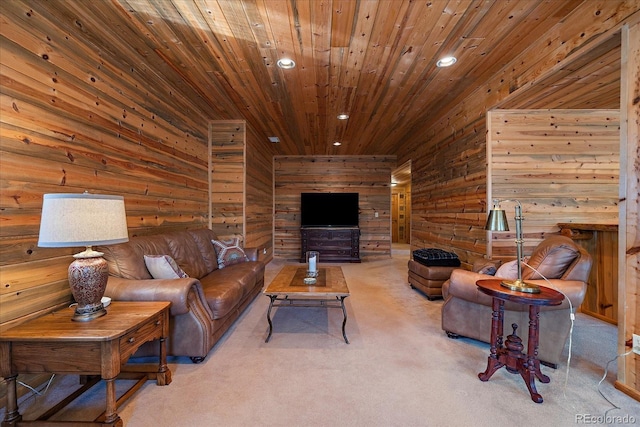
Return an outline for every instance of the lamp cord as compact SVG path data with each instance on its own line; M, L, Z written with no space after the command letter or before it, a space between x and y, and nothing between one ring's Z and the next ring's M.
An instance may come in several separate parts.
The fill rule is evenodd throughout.
M571 301L567 295L553 284L541 273L536 269L524 261L521 263L530 268L538 274L555 290L563 294L569 303L571 324L569 335L569 352L567 362L567 367L563 392L564 397L566 398L566 391L568 384L570 362L571 360L572 339L575 317ZM599 393L612 407L607 410L604 414L605 419L609 411L616 409L622 409L606 397L601 389L601 385L608 374L609 365L620 357L625 357L633 352L633 350L629 350L628 352L616 355L615 357L607 362L603 376L598 383L597 388Z
M616 409L622 409L615 404L609 399L606 397L601 389L601 385L605 379L608 373L609 365L610 364L615 361L620 357L624 357L632 353L634 350L629 350L628 352L621 354L617 355L612 359L607 362L603 376L598 383L597 389L600 394L612 407L607 410L604 414L605 420L609 411Z
M570 366L572 351L572 338L574 326L575 319L575 315L573 311L573 307L572 303L570 299L563 291L559 289L548 279L540 272L535 268L522 260L522 264L530 268L535 272L541 276L550 286L552 288L562 294L566 299L569 305L570 313L570 320L569 343L567 365L565 376L565 381L563 390L563 394L566 399L566 392L568 385Z
M21 381L17 381L17 383L28 389L32 391L33 395L41 396L47 393L48 390L56 374L52 374L47 383L44 389L45 390L39 391L35 388Z

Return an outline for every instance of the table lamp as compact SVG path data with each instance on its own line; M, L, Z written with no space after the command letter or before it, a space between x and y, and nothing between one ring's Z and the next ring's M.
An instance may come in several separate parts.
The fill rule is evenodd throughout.
M68 271L69 286L77 304L73 318L74 321L88 321L107 314L102 301L108 278L108 266L103 254L92 249L92 245L108 245L129 241L123 196L91 194L87 192L81 194L44 194L38 245L40 247L72 247L85 246L86 250L74 255L75 260L70 265Z
M523 220L522 211L522 206L519 200L515 200L516 204L515 209L516 233L517 267L518 278L515 280L503 280L501 283L502 286L515 291L530 293L539 293L540 289L537 284L529 283L522 280L522 269L523 241L522 224ZM498 199L494 199L494 205L490 212L484 229L491 231L509 231L508 223L505 212L500 206ZM512 200L503 200L503 202L508 202Z

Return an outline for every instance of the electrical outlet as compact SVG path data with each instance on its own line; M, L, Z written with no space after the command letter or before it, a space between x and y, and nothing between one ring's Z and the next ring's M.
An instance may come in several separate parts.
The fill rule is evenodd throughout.
M374 217L377 218L379 217L379 213L377 211L374 213Z
M640 354L640 335L633 334L633 340L632 344L633 346L632 348L634 353L639 354Z

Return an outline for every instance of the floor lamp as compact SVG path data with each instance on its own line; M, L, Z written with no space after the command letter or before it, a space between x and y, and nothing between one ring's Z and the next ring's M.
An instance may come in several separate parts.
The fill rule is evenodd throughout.
M92 249L92 245L108 245L129 241L123 196L91 194L87 192L81 194L44 194L38 245L40 247L74 247L85 246L86 250L74 255L75 260L70 265L68 271L69 284L74 298L77 304L73 318L76 321L88 321L107 314L102 301L108 278L108 266L103 254Z
M515 207L516 235L517 263L517 268L518 278L515 280L503 280L501 283L502 286L515 291L530 293L539 293L540 289L538 285L526 282L522 280L523 235L522 228L523 217L522 214L522 206L519 200L514 200L517 203ZM486 224L485 229L491 231L509 231L508 223L505 212L500 206L500 200L494 199L494 204L489 213ZM502 200L502 202L510 202L511 200Z

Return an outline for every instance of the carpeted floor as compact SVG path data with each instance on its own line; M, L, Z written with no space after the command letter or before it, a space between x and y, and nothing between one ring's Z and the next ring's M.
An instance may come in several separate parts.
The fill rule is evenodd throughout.
M278 308L273 316L274 330L270 343L266 343L268 298L260 295L210 353L202 364L194 365L186 358L169 359L174 381L169 386L159 387L150 381L119 409L119 413L127 426L502 426L517 424L523 426L566 426L585 423L586 417L610 417L603 424L617 425L625 420L640 423L640 403L613 388L617 363L611 363L607 377L598 388L608 361L615 358L617 331L615 327L579 313L574 329L571 367L566 385L566 362L555 370L543 366L543 372L551 377L551 384L536 384L544 399L542 405L532 402L522 378L501 369L485 384L476 375L485 369L489 349L487 344L465 339L452 340L446 337L440 326L441 301L430 301L408 286L406 279L409 250L394 248L392 259L366 260L361 264L342 264L351 295L347 300L348 319L346 329L351 344L346 344L341 335L342 312L338 309L306 308ZM73 377L57 377L45 396L29 397L21 403L26 420L36 417L59 390L76 383ZM98 388L82 398L61 416L86 417L102 404L103 391ZM269 282L282 266L283 262L272 262L267 268L265 282ZM620 408L615 409L599 392Z

